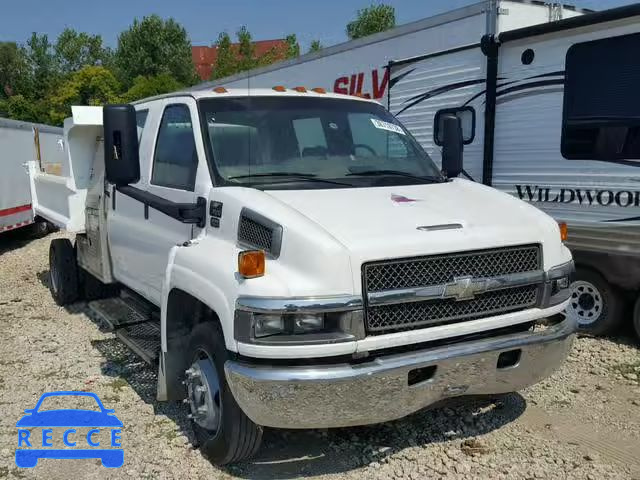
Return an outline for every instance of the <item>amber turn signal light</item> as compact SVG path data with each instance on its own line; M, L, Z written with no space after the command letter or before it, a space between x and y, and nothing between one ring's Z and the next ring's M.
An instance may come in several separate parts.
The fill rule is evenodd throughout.
M238 273L245 278L254 278L263 276L265 273L265 252L261 250L251 250L240 252L238 258Z
M559 222L559 226L560 232L561 241L565 242L568 238L568 228L566 223L564 222Z

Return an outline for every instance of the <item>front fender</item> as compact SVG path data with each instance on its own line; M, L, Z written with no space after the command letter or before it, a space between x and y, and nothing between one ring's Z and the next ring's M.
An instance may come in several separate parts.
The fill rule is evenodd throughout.
M215 312L219 319L224 336L227 349L231 351L237 351L237 346L233 336L233 321L234 307L230 300L235 298L234 292L237 288L235 280L230 273L236 268L232 265L228 265L229 259L234 258L231 246L220 241L212 250L210 245L202 245L202 239L206 241L206 237L187 246L174 246L170 252L162 293L161 326L161 346L163 352L167 352L167 316L169 297L170 292L175 289L179 289L195 298ZM212 256L211 251L217 253Z

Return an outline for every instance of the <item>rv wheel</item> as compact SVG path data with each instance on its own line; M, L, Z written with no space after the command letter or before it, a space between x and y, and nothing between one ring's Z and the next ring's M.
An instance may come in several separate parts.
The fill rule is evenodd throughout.
M50 290L54 299L58 305L66 305L72 303L78 299L78 269L76 259L75 249L68 239L55 239L50 242L49 261L49 284Z
M581 267L577 267L574 281L571 286L572 291L569 305L565 313L577 320L578 329L584 333L595 335L603 335L610 332L619 325L622 318L623 301L618 291L600 274L592 270Z
M633 322L636 334L639 339L640 339L640 296L639 296L635 303L635 305L633 315Z

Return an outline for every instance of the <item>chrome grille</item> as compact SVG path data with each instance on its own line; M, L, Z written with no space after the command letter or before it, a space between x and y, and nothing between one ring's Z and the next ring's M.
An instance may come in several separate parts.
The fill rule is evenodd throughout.
M540 271L542 267L541 249L539 245L520 246L410 258L367 263L363 265L363 289L366 301L366 331L373 335L411 329L422 328L470 320L532 308L537 304L540 283L514 285L481 293L470 299L441 298L417 301L398 300L389 304L369 305L368 296L374 293L426 287L441 287L443 293L450 284L455 285L461 278L488 279L522 273Z
M266 226L244 215L240 219L238 230L238 240L245 244L270 252L272 250L273 234L273 230Z
M408 303L370 307L367 313L368 331L374 334L382 332L386 333L408 329L430 326L435 326L462 320L468 321L493 314L502 314L535 306L537 299L538 285L527 286L489 292L468 301L458 302L452 299L424 302Z
M363 265L363 271L365 282L365 291L371 292L450 283L457 277L469 276L476 277L490 277L514 273L533 271L539 269L541 264L539 244L515 247L457 253L371 263Z

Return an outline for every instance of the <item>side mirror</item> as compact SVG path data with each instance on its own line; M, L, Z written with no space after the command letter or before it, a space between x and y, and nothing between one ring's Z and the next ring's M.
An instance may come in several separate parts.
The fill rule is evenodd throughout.
M106 105L103 110L104 148L105 174L107 181L118 186L123 186L139 181L140 177L138 134L135 108L131 105Z
M463 170L463 138L460 118L452 114L446 114L442 120L443 135L442 156L442 168L443 172L447 178L453 178L458 176Z

